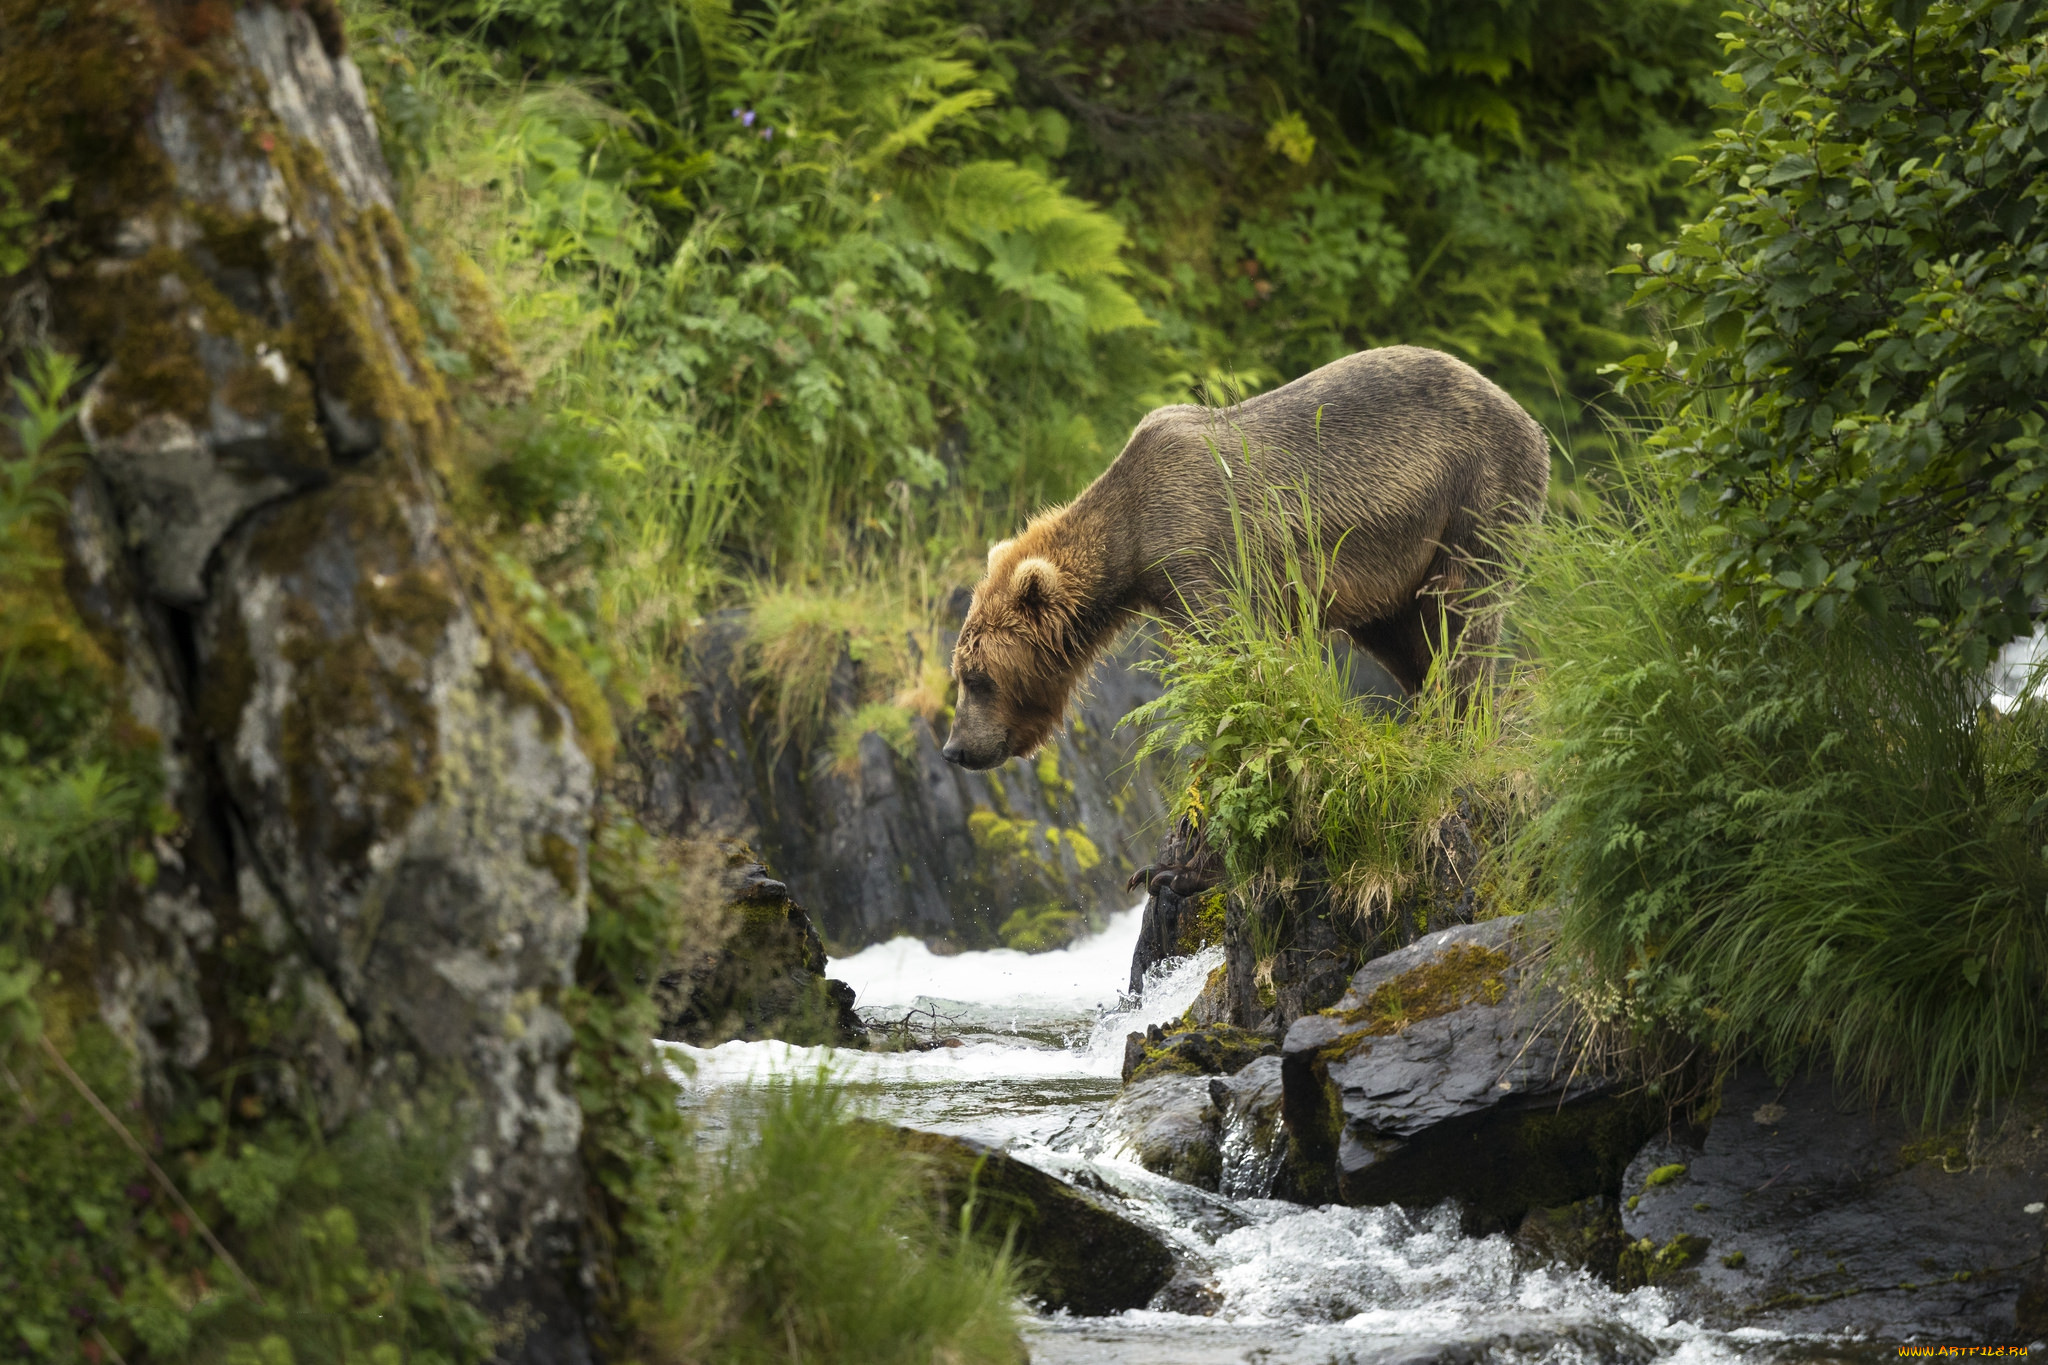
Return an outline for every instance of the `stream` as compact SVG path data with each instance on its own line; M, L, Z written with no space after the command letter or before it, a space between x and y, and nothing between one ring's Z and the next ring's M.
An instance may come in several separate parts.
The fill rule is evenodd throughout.
M827 1063L840 1078L867 1091L876 1117L998 1144L1041 1169L1121 1196L1123 1212L1158 1231L1222 1296L1214 1317L1142 1309L1107 1318L1035 1317L1025 1328L1034 1365L1389 1365L1393 1362L1680 1362L1835 1358L1829 1347L1758 1332L1720 1333L1673 1319L1657 1289L1617 1293L1583 1273L1521 1266L1507 1237L1464 1238L1451 1206L1412 1215L1395 1208L1314 1208L1258 1197L1257 1172L1232 1171L1227 1141L1224 1185L1249 1197L1224 1198L1152 1174L1120 1153L1096 1120L1118 1093L1126 1033L1179 1017L1199 992L1221 950L1160 965L1136 1006L1121 997L1139 928L1141 907L1115 914L1106 930L1065 950L1033 955L1003 949L939 957L914 938L898 939L831 962L828 973L854 986L860 1007L895 1014L932 1009L962 1045L908 1053L835 1052L771 1042L734 1042L710 1049L665 1045L695 1060L688 1086L700 1095Z

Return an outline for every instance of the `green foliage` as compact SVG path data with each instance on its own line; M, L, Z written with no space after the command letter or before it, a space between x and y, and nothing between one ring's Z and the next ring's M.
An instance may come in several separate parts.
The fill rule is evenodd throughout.
M418 0L354 6L355 47L410 179L408 218L445 228L498 291L520 360L551 411L602 434L606 462L628 475L618 571L601 577L602 614L629 629L674 633L690 613L661 603L723 592L734 569L807 581L863 555L906 553L940 571L1039 503L1071 494L1103 465L1137 415L1160 402L1266 386L1362 346L1407 341L1452 349L1567 426L1599 389L1593 370L1640 347L1605 271L1624 242L1669 234L1686 200L1668 155L1691 140L1705 109L1695 90L1711 61L1711 4L1582 0L1562 15L1525 0L1501 0L1481 18L1435 0L1264 3L1216 23L1189 8L1143 21L1102 0L834 0L821 4L627 6L607 0Z
M1704 154L1699 178L1718 196L1711 213L1643 261L1637 298L1660 300L1690 331L1686 345L1631 361L1625 376L1677 406L1655 444L1692 479L1684 504L1704 516L1711 538L1683 567L1762 609L1765 622L1837 621L1850 597L1917 617L1942 653L1973 669L2029 624L2048 585L2048 460L2043 447L2048 219L2040 210L2048 189L2048 21L2023 4L1781 0L1746 11L1723 79L1743 114Z
M1322 0L1140 11L1104 0L987 0L966 10L996 38L997 61L1014 68L1018 98L1058 109L1076 130L1058 168L1131 227L1141 303L1159 320L1176 372L1226 391L1289 378L1359 347L1400 342L1437 346L1476 364L1586 453L1604 444L1604 430L1582 410L1606 396L1597 368L1639 348L1607 270L1625 242L1669 234L1690 200L1671 158L1703 133L1717 6L1691 2Z
M1600 1007L1615 1018L1783 1069L1825 1058L1846 1081L1898 1097L1929 1115L1998 1095L2038 1053L2038 996L2048 981L2048 936L2039 911L2048 889L2043 704L2032 700L2008 717L1978 710L1974 687L1933 660L1907 627L1880 620L1770 628L1755 605L1714 601L1680 578L1704 531L1670 487L1646 482L1631 489L1632 516L1609 512L1552 527L1536 551L1517 619L1542 658L1532 724L1542 741L1536 778L1545 803L1524 836L1563 911L1562 939L1612 990Z
M0 1183L0 1340L30 1360L103 1360L106 1348L154 1360L249 1360L370 1365L447 1365L484 1357L484 1323L464 1301L432 1244L430 1202L447 1167L446 1115L399 1111L355 1123L330 1140L288 1119L251 1128L226 1122L219 1100L188 1097L158 1130L158 1162L177 1179L202 1220L233 1246L237 1265L253 1277L261 1301L243 1291L241 1275L217 1257L153 1172L38 1050L44 1027L61 1028L67 1062L86 1085L128 1124L142 1123L129 1051L98 1021L76 1022L52 991L58 978L0 946L0 1169L22 1176Z
M27 931L33 909L62 880L85 892L103 887L130 869L132 842L145 830L156 787L150 773L152 746L115 733L112 685L104 653L64 600L55 525L67 505L56 485L77 448L63 437L77 411L66 399L79 376L75 362L59 353L35 352L28 357L27 373L11 379L18 410L9 423L12 451L0 449L0 942Z
M690 1182L696 1163L677 1088L652 1041L660 1026L647 984L701 920L708 887L678 875L638 824L613 813L601 822L592 843L590 913L579 955L576 984L564 1010L575 1031L573 1078L583 1117L582 1157L599 1209L592 1225L600 1255L596 1271L611 1346L623 1352L659 1318L676 1290L671 1277L691 1260Z
M1400 715L1365 707L1353 685L1349 654L1335 656L1320 626L1316 605L1328 599L1328 564L1298 494L1282 489L1264 507L1237 516L1237 553L1224 599L1176 637L1171 655L1156 665L1166 690L1125 719L1144 732L1137 755L1177 755L1182 785L1172 814L1189 820L1222 856L1230 879L1241 888L1288 881L1306 853L1324 856L1335 897L1363 914L1389 911L1426 874L1447 819L1507 803L1516 747L1496 698L1482 694L1463 706L1447 686L1444 661Z
M750 1109L739 1112L707 1187L716 1192L697 1208L689 1259L679 1264L670 1317L652 1336L661 1359L683 1362L904 1362L919 1365L1009 1365L1024 1359L1013 1306L1019 1291L1007 1253L987 1248L941 1218L924 1172L883 1131L855 1119L844 1090L822 1076L772 1084Z

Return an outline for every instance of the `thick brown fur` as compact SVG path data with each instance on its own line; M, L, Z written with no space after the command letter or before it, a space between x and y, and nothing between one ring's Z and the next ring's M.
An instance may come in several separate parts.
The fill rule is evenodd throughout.
M1492 605L1506 533L1539 520L1549 477L1548 441L1539 427L1513 399L1462 361L1429 349L1390 346L1345 357L1280 388L1227 408L1165 406L1144 417L1113 464L1071 504L1035 516L1020 536L992 547L952 660L961 693L946 757L977 769L1032 752L1058 730L1069 699L1092 663L1126 625L1148 613L1180 625L1222 597L1242 524L1256 524L1265 509L1291 504L1295 554L1318 548L1331 559L1322 617L1326 626L1345 630L1411 692L1420 687L1436 657L1462 641L1453 685L1477 686L1499 626ZM1313 547L1298 511L1304 497L1314 515Z

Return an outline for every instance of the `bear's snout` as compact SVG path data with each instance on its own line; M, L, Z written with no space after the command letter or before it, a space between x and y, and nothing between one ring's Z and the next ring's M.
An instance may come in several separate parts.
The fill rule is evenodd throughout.
M1010 756L1005 746L997 746L992 749L974 749L962 741L956 731L941 749L942 756L948 762L972 771L982 771L1000 766Z

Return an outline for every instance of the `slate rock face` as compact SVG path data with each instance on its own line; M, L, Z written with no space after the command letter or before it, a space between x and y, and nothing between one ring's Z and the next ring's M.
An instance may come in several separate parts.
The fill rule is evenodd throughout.
M1827 1075L1802 1077L1782 1086L1747 1068L1724 1084L1720 1105L1698 1146L1668 1139L1652 1142L1633 1160L1624 1178L1622 1224L1633 1245L1623 1256L1623 1276L1659 1285L1680 1314L1724 1326L1756 1326L1793 1333L1857 1332L1881 1339L2022 1340L2046 1326L2020 1305L2026 1281L2041 1263L2048 1167L2038 1138L1973 1167L1959 1137L1915 1136L1893 1108L1876 1109L1838 1094Z
M1563 1036L1561 1002L1530 963L1519 916L1438 931L1362 967L1336 1007L1297 1019L1283 1043L1284 1114L1290 1138L1292 1194L1307 1201L1426 1206L1453 1197L1464 1207L1469 1230L1510 1228L1532 1207L1551 1207L1614 1189L1627 1162L1651 1129L1650 1115L1618 1096L1619 1080L1585 1070Z
M1115 725L1131 708L1158 695L1157 678L1133 667L1155 648L1140 634L1098 663L1071 713L1072 721L1040 758L976 774L945 763L930 724L913 718L909 753L899 755L876 733L862 737L852 773L835 767L826 751L774 750L760 688L745 678L746 613L735 610L716 617L693 638L689 690L641 720L627 740L620 787L649 829L681 837L736 838L754 846L812 912L828 944L845 951L905 934L960 948L994 947L1000 925L1016 910L1064 909L1082 916L1130 902L1124 885L1165 815L1150 765L1130 767L1135 737ZM850 711L857 694L856 664L847 658L833 681L832 706Z
M975 1201L975 1233L997 1242L1014 1229L1014 1251L1026 1265L1025 1288L1045 1309L1095 1317L1145 1306L1174 1277L1174 1256L1166 1244L1155 1234L1111 1209L1104 1199L1070 1185L999 1150L972 1140L906 1129L894 1129L899 1144L929 1161L935 1185L951 1216L956 1218L971 1188Z

